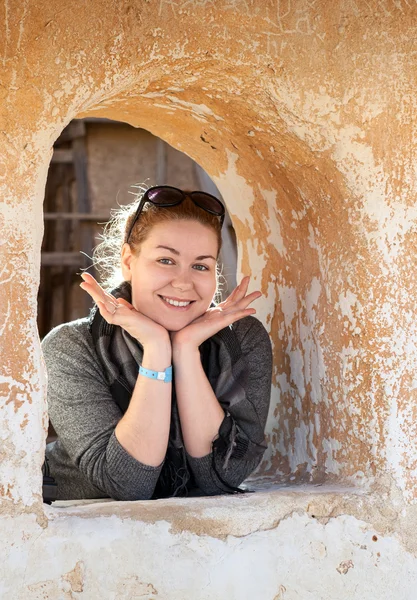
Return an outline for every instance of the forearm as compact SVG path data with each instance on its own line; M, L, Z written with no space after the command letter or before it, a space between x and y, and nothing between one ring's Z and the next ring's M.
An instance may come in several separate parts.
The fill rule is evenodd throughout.
M115 434L122 447L137 460L148 466L159 466L164 459L168 443L171 412L171 392L172 384L159 381L138 375L136 383L128 409L123 417L116 426ZM142 363L142 367L157 371L164 371L171 363L171 348L169 340L165 343L161 343L145 348Z
M175 371L175 383L178 408L185 447L190 456L198 458L208 455L211 451L212 441L217 436L219 428L225 416L224 412L217 399L205 374L202 366L198 347L174 345L173 350L173 363Z
M199 487L205 494L210 495L222 493L223 491L230 492L230 486L237 487L255 470L261 461L263 452L249 459L245 456L241 457L237 457L232 455L228 461L227 468L224 467L224 454L219 454L214 451L213 455L209 455L199 459L188 456L188 461ZM215 465L215 471L213 468L213 461Z

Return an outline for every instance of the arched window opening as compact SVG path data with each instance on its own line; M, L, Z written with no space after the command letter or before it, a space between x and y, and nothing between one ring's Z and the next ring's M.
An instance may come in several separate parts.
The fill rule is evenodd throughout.
M149 186L165 183L180 188L202 190L221 198L219 191L205 171L192 159L144 129L136 128L121 122L98 118L72 120L56 141L47 180L44 205L45 232L42 246L41 277L38 298L38 326L41 340L54 326L86 316L92 306L91 298L79 287L81 270L86 269L100 281L100 277L92 265L91 257L94 246L98 244L103 225L110 218L110 210L131 199L120 191L137 182L144 183ZM236 265L237 261L236 238L230 218L227 213L223 230L223 246L220 258L222 298L226 298L236 284ZM48 433L47 443L57 438L51 424Z

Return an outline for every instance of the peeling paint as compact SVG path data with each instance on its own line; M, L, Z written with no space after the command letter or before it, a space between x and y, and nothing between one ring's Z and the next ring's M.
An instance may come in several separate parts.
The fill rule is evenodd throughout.
M0 42L0 126L3 155L0 159L0 329L2 344L0 350L0 513L4 562L0 586L0 596L25 598L53 597L172 597L185 597L180 581L185 581L193 598L221 597L228 588L230 597L287 598L320 593L323 598L415 597L417 498L417 307L415 232L417 227L414 50L416 7L405 0L373 0L336 3L330 11L325 1L292 0L286 3L237 0L162 0L158 3L92 2L71 6L59 0L52 5L6 0L0 8L4 27ZM145 128L195 159L211 175L227 202L238 237L239 275L252 273L251 288L263 291L256 313L269 329L274 351L273 394L267 429L268 450L255 478L268 490L279 481L286 486L308 480L318 486L301 501L279 491L267 501L264 490L241 499L214 498L163 503L105 503L100 507L44 508L39 500L46 424L45 379L36 328L36 296L39 277L43 194L53 142L68 122L76 116L111 117ZM362 494L318 494L329 481L359 485ZM243 575L237 583L228 578L238 563ZM257 588L253 585L254 557L259 557ZM119 578L114 575L114 556L122 566Z

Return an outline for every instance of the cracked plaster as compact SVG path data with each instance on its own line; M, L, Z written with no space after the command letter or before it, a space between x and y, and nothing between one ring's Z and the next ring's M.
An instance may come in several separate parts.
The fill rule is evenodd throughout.
M10 597L15 575L25 574L16 598L168 597L158 578L167 547L202 583L184 577L193 598L214 598L229 585L229 597L298 598L372 598L396 593L411 599L415 584L416 477L416 295L415 123L415 33L416 5L402 0L337 1L330 9L325 1L168 0L77 3L5 0L0 6L0 59L3 69L0 75L0 258L0 396L0 516L8 568L1 573L0 596ZM39 277L43 193L54 140L72 118L85 116L112 117L145 128L195 159L209 173L226 199L238 237L240 274L253 273L253 284L265 294L257 313L271 333L274 349L273 399L267 429L268 449L257 475L272 485L276 482L356 486L359 491L318 493L319 486L303 492L261 491L245 499L217 498L134 505L105 503L100 506L45 508L40 502L40 474L46 425L45 379L36 328L36 295ZM256 591L249 560L254 549L261 558ZM114 553L124 565L118 581L114 577ZM248 522L245 530L235 510L237 501ZM169 582L181 576L169 564ZM96 552L103 546L110 549L104 561ZM238 564L243 577L232 577Z

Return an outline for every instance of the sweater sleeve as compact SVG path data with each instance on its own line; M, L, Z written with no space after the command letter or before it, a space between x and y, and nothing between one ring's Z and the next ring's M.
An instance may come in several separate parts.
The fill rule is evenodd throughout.
M43 340L42 347L47 368L48 382L47 399L50 419L59 439L70 459L89 481L93 485L115 500L139 500L151 498L163 464L156 467L143 464L128 453L117 440L114 431L117 424L122 417L121 411L113 399L109 388L100 367L86 327L84 331L76 327L73 322L59 326L50 332Z
M272 350L269 335L260 321L253 317L248 317L237 323L236 331L242 348L242 356L233 368L230 379L232 380L218 399L225 411L225 416L219 428L218 434L213 443L211 453L201 458L196 458L187 454L187 459L199 488L207 495L213 495L231 491L242 483L259 465L266 448L264 432L269 410L271 390L272 368Z

